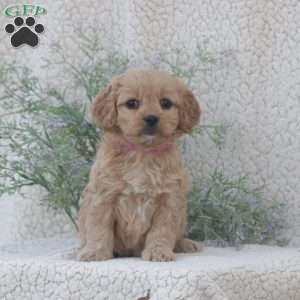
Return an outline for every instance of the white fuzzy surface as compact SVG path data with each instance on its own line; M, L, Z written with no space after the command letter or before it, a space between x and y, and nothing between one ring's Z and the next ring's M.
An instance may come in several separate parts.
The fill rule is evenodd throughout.
M178 254L176 262L160 263L146 262L138 258L131 258L113 259L108 261L85 263L76 261L74 257L77 241L73 239L60 238L30 241L20 244L10 244L0 249L0 299L51 299L55 300L60 299L113 299L136 300L146 295L149 289L151 300L269 300L300 300L300 249L294 248L285 248L251 245L244 246L240 251L230 248L205 248L203 252L194 255Z

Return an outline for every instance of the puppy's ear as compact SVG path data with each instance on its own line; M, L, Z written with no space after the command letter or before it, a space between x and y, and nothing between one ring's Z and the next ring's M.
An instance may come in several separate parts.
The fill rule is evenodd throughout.
M185 90L182 97L182 101L180 106L179 109L179 121L178 130L183 133L189 133L192 131L193 127L195 127L199 121L201 112L201 110L197 100L192 92L188 90Z
M92 116L97 126L104 129L112 129L116 126L117 120L117 114L116 105L117 97L116 84L113 80L110 84L101 91L96 97L92 106Z

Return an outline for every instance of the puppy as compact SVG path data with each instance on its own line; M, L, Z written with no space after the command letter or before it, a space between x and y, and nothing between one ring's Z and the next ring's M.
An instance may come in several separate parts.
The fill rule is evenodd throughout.
M188 189L188 181L176 142L181 135L191 132L192 128L198 123L200 115L200 107L194 95L183 82L163 72L153 71L140 71L134 70L113 78L111 82L95 99L92 110L93 117L97 125L104 130L104 135L93 166L91 170L89 182L82 195L79 217L79 230L81 245L79 256L80 261L106 260L116 256L141 256L144 260L157 261L171 261L175 259L174 252L194 252L200 250L198 243L184 238L186 222L186 196Z

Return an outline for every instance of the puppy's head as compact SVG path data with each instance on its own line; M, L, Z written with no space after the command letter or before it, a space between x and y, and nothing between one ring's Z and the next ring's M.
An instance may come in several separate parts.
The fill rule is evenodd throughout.
M192 128L198 123L200 115L200 107L193 93L187 88L183 82L163 72L153 71L138 71L129 71L124 74L114 77L108 86L101 92L97 96L93 105L92 114L95 121L98 126L106 130L122 134L126 138L133 142L145 144L150 143L157 144L161 143L167 138L191 132Z

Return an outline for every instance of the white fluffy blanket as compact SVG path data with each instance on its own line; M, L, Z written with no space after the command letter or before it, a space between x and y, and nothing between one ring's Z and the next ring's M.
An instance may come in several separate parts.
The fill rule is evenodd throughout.
M76 261L74 257L77 241L73 239L48 239L8 245L0 247L0 299L33 299L42 300L51 299L55 300L62 299L111 299L115 300L119 299L134 300L142 299L157 300L253 300L300 300L300 249L250 245L244 246L240 251L230 248L205 248L203 252L196 255L177 255L177 262L163 263L146 262L138 258L129 258L115 259L103 262L84 263Z

